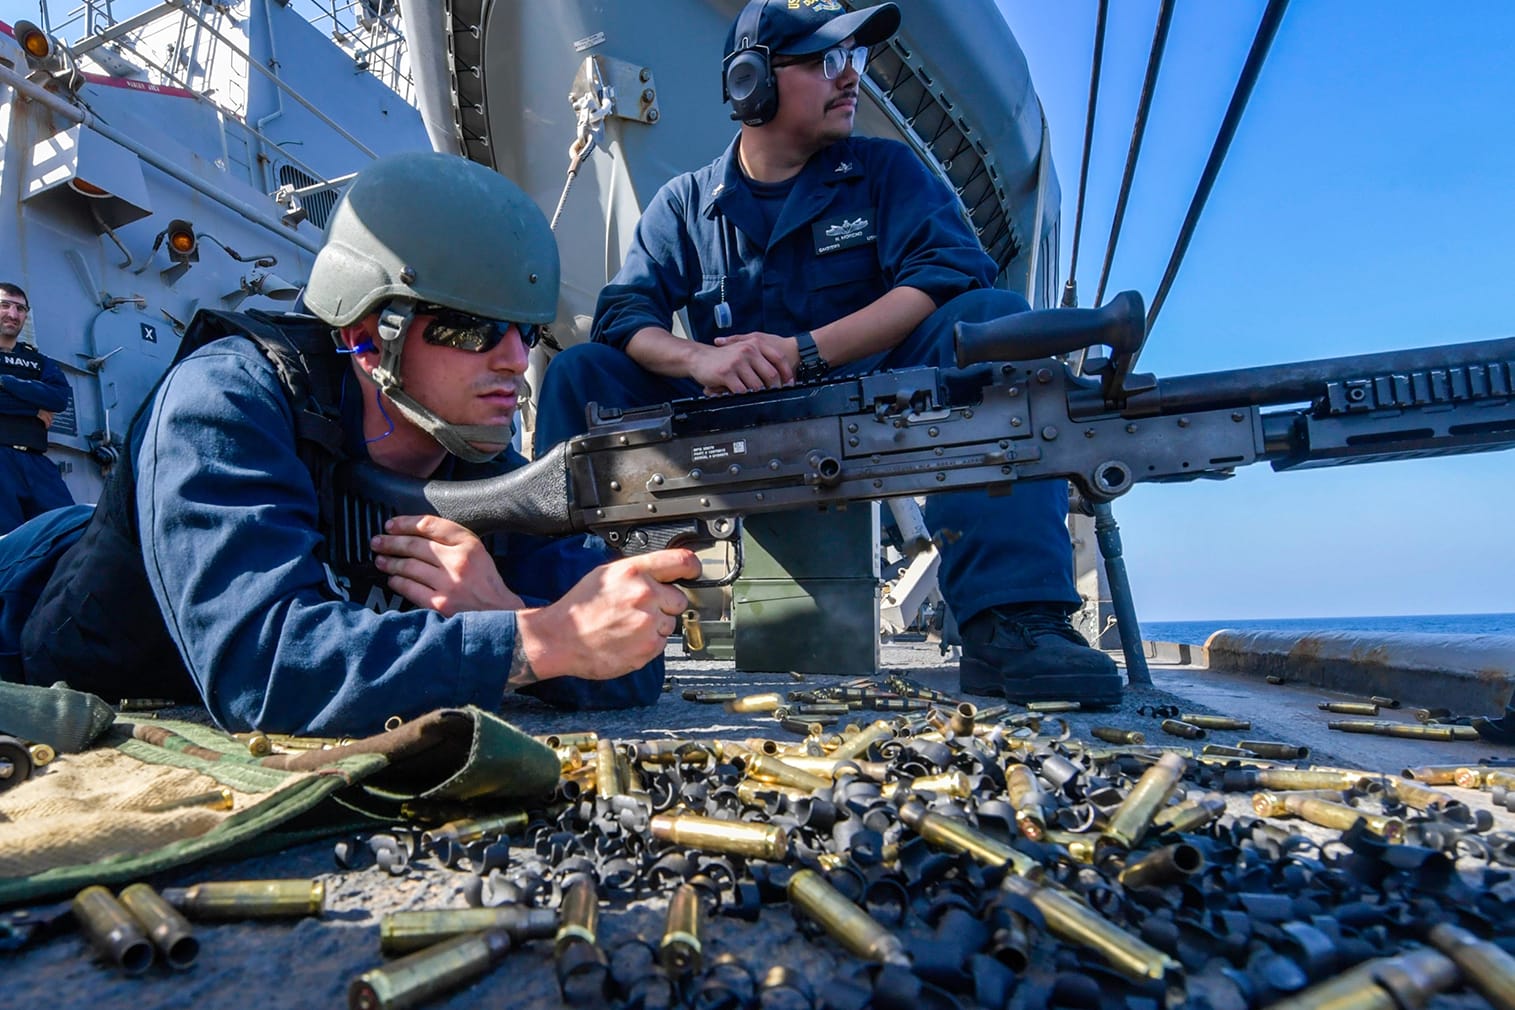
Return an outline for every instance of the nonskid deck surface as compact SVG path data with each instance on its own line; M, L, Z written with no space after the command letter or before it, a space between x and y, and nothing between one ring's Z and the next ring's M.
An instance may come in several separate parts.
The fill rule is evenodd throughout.
M24 1005L245 1006L250 1003L286 1006L344 1006L350 981L385 962L379 950L379 919L399 909L466 908L465 886L471 874L422 857L399 877L375 867L341 873L334 867L332 839L267 856L182 869L154 881L166 887L207 880L319 877L327 884L327 913L317 921L205 924L199 927L200 956L192 970L172 973L162 966L131 980L95 961L83 939L71 932L17 954L0 955L8 993ZM1310 747L1309 764L1351 767L1394 776L1407 767L1515 757L1515 749L1480 742L1452 743L1347 735L1324 728L1335 716L1316 708L1319 701L1343 696L1158 661L1152 666L1153 688L1131 688L1117 710L1062 713L1072 737L1089 740L1092 726L1142 730L1149 744L1198 750L1205 743L1233 744L1243 739L1280 740ZM560 714L522 698L508 703L505 716L528 733L543 735L588 730L617 741L766 737L782 741L798 740L769 716L726 713L721 707L683 700L684 690L719 690L741 694L815 689L840 684L841 678L733 672L729 663L692 661L681 656L676 642L669 651L670 688L653 708L621 712ZM732 954L759 979L774 964L794 970L822 1001L828 980L863 965L826 937L806 937L786 905L772 905L754 922L718 914L708 920L704 957ZM480 983L428 1002L428 1006L460 1008L494 1004L533 1007L562 1006L550 941L538 940L514 950ZM667 892L602 905L600 924L601 943L625 964L646 956L637 939L656 945L664 930ZM904 675L926 687L956 696L957 665L931 643L895 643L883 647L884 673ZM1163 734L1153 710L1173 708L1252 719L1250 731L1210 731L1205 741L1185 741ZM1442 785L1443 790L1494 816L1496 831L1515 829L1515 816L1492 803L1489 794ZM1227 794L1228 816L1251 817L1250 792ZM1291 820L1279 825L1324 842L1338 833ZM1450 995L1437 1005L1483 1006L1476 996ZM862 710L847 718L862 723L895 714ZM1031 972L1055 963L1050 945ZM930 931L913 919L900 933ZM1060 727L1049 719L1041 732L1055 737ZM1407 710L1383 714L1413 722ZM777 991L768 1003L788 1006ZM985 708L995 699L970 699Z

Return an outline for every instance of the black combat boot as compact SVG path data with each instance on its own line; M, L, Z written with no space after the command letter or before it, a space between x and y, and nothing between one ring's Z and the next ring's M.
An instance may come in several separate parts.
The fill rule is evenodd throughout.
M1000 696L1017 703L1061 700L1081 702L1086 707L1116 706L1121 700L1123 683L1114 660L1094 649L1071 627L1067 606L1048 602L996 606L977 615L962 627L961 689L967 694Z

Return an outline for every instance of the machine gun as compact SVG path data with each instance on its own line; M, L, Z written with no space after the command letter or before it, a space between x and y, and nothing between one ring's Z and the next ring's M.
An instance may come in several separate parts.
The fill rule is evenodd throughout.
M481 533L505 531L554 536L593 531L622 554L733 541L746 514L974 489L1006 493L1020 480L1067 480L1090 503L1106 503L1138 484L1230 476L1236 468L1265 460L1282 470L1504 449L1515 445L1515 337L1161 379L1130 371L1146 335L1141 296L1127 291L1100 309L1048 309L957 327L957 368L921 367L731 396L700 398L623 411L589 405L590 429L507 476L468 482L422 482L367 464L348 464L338 476L344 522L333 548L342 560L366 560L370 536L395 514L437 514ZM1078 374L1057 356L1097 345L1110 348ZM701 585L726 584L741 570L739 551L726 578Z

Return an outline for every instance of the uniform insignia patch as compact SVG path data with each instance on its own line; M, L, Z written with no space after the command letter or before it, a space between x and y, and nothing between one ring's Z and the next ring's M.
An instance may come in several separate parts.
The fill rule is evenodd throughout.
M818 222L812 226L815 251L818 256L877 242L876 224L871 215L865 212L849 216L845 215Z

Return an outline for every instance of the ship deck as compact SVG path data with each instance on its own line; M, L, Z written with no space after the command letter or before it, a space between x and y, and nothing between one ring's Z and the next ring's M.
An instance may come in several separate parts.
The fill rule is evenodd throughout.
M344 1006L350 981L383 963L378 937L380 915L400 909L463 907L466 875L420 859L402 876L391 876L376 867L342 873L334 867L332 839L298 846L275 855L189 867L154 881L165 887L202 881L319 876L327 885L327 913L319 920L206 924L197 929L201 952L193 969L176 973L157 965L143 977L128 979L96 961L82 937L70 932L0 959L7 995L19 1006L278 1006ZM1164 736L1150 711L1161 706L1251 719L1248 731L1211 731L1205 743L1231 744L1243 738L1287 741L1311 748L1310 764L1350 767L1394 775L1407 767L1443 763L1472 764L1483 758L1515 758L1515 749L1481 742L1442 742L1348 735L1325 728L1335 716L1317 709L1318 701L1345 696L1179 663L1177 651L1156 649L1150 665L1154 687L1131 688L1118 710L1062 714L1074 736L1086 737L1095 725L1143 730L1149 743L1194 748L1203 744ZM680 692L694 687L751 693L823 686L833 678L733 672L729 663L689 660L674 647L669 650L670 689L655 708L625 712L564 715L522 699L509 705L505 716L529 733L543 734L590 730L617 740L762 736L791 738L768 716L726 714L720 707L685 702ZM825 938L806 939L784 906L767 906L756 923L715 915L708 924L704 956L733 953L759 976L773 964L797 971L819 997L832 975L860 964ZM545 1007L561 1005L549 941L535 941L512 952L479 983L427 1003L440 1009L492 1005ZM601 911L601 941L621 957L633 957L636 937L656 944L663 927L663 897L612 902ZM902 673L928 687L956 694L956 663L933 644L917 642L884 646L884 673ZM1492 803L1489 794L1444 785L1443 790L1493 814L1498 831L1515 828L1515 816ZM1247 794L1230 794L1228 813L1251 815ZM1442 997L1434 1006L1483 1006L1475 996ZM795 995L779 990L770 994L764 1006L804 1006L784 999ZM1407 708L1384 716L1414 721ZM866 722L876 714L864 711L853 717Z

